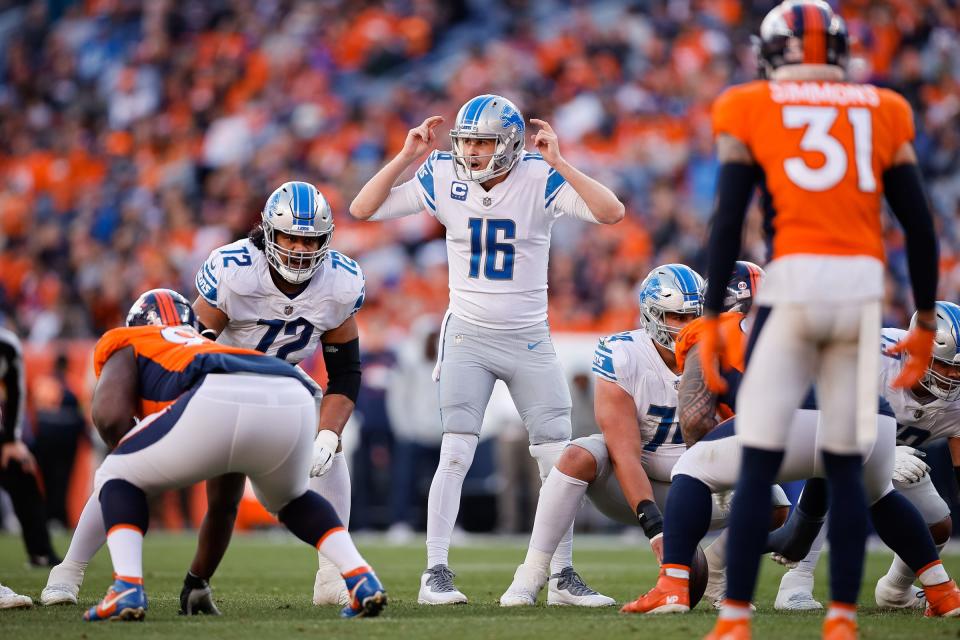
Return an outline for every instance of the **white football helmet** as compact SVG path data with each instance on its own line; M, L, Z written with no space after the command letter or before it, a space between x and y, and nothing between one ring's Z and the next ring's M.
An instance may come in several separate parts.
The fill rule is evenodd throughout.
M686 265L678 264L667 264L654 268L640 285L639 300L641 325L653 340L671 351L675 350L675 339L680 329L667 325L665 317L665 313L690 314L695 318L702 315L704 299L704 280L698 273Z
M955 368L960 367L960 306L952 302L938 301L935 305L937 327L934 340L933 355L933 360ZM960 380L950 378L934 371L931 363L920 382L923 387L936 397L951 402L960 399ZM909 323L912 330L918 321L916 312Z
M270 195L262 212L262 228L264 233L265 253L268 262L283 279L291 283L301 283L309 280L320 267L328 251L334 228L331 209L325 198L315 186L304 182L295 181L284 183ZM276 241L276 231L293 236L321 238L318 250L302 252L281 248Z
M519 159L524 146L525 125L523 116L512 102L501 96L488 94L475 97L463 105L457 115L454 127L450 132L455 173L458 179L475 182L482 182L509 172ZM478 139L493 139L497 141L493 155L468 158L464 151L463 140ZM487 158L487 162L480 169L472 169L469 161L479 159Z

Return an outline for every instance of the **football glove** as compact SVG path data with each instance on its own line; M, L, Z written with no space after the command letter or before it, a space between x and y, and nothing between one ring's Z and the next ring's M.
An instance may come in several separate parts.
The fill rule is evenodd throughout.
M926 454L910 446L897 446L895 452L895 461L893 475L894 481L904 484L913 484L919 482L930 470L929 465L921 459Z
M309 475L311 477L319 477L324 475L331 469L339 442L339 436L334 432L327 429L320 430L315 440L313 451L313 463Z

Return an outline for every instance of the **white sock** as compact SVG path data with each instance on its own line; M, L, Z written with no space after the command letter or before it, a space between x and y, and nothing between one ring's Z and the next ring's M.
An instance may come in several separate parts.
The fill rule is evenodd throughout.
M143 575L142 564L142 551L144 535L140 530L129 525L115 525L107 535L107 543L116 576L121 579L133 578L142 580Z
M67 584L74 585L79 587L82 583L85 570L89 562L96 553L106 542L106 536L100 503L96 494L92 494L85 505L80 515L77 525L62 563L51 569L46 585L59 584Z
M723 603L718 617L722 620L739 620L744 619L749 620L752 616L752 612L749 604L735 603L726 599Z
M356 548L348 532L344 529L336 529L324 535L318 546L319 553L337 567L340 574L347 574L359 568L366 568L368 565Z
M309 488L322 496L332 504L344 527L349 529L349 524L351 505L351 481L344 453L342 451L335 454L332 466L328 472L320 477L310 479Z
M554 467L541 488L527 556L525 564L547 570L543 562L544 557L554 557L549 570L555 573L572 564L566 564L556 569L556 552L564 537L570 535L572 526L588 486L588 482L566 475Z
M439 465L432 481L428 498L427 532L426 539L428 569L438 564L447 565L450 540L459 509L463 482L472 462L478 443L478 436L445 432L442 439Z
M923 586L931 586L944 583L948 581L949 577L942 563L939 560L934 563L930 564L919 573L918 578Z
M537 463L542 483L544 483L570 441L560 441L531 445L528 450ZM573 546L573 520L570 525L558 543L552 557L550 564L550 574L558 574L565 568L573 566L572 550ZM579 511L579 502L576 510Z
M814 573L819 560L826 537L827 528L823 526L815 539L807 556L798 563L797 566L786 572L781 580L779 589L783 591L788 589L801 588L809 589L812 593L814 577Z
M903 561L898 555L895 555L890 567L882 579L894 586L901 588L902 591L906 591L914 582L917 578L916 574Z
M311 478L309 482L310 489L316 492L329 501L343 524L345 529L349 527L349 522L351 506L351 481L344 453L342 451L335 454L332 466L328 472L321 477ZM331 579L338 579L341 572L337 566L329 560L318 549L318 570L322 573L328 574Z
M712 571L723 571L726 566L726 556L725 552L729 529L724 528L714 541L703 550L706 557L709 569Z

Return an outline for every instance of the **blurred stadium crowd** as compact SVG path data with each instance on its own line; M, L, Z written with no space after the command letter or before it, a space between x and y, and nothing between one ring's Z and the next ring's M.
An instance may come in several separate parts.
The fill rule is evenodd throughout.
M394 0L385 2L280 0L57 0L0 3L0 316L34 348L60 339L89 339L118 324L137 292L162 285L193 296L195 271L213 248L243 236L257 222L266 196L284 180L316 183L335 209L334 247L361 262L367 281L367 302L358 316L371 369L395 366L390 345L400 343L419 317L442 313L447 303L446 257L441 227L426 214L378 226L353 221L346 207L364 181L401 147L406 131L428 115L442 114L450 124L460 104L478 93L500 93L513 99L528 117L545 118L556 128L565 157L615 190L627 206L627 218L615 227L557 223L550 274L550 321L554 331L613 332L636 326L635 286L654 264L680 261L702 269L705 230L711 212L716 168L709 117L710 103L725 86L752 79L756 72L749 38L774 0L658 0L561 2L552 0ZM942 299L960 299L960 10L956 0L852 0L839 3L854 38L852 78L895 88L906 96L916 111L919 155L941 234ZM901 232L888 220L889 280L886 324L903 326L911 313ZM748 244L751 260L764 262L758 212L752 212Z

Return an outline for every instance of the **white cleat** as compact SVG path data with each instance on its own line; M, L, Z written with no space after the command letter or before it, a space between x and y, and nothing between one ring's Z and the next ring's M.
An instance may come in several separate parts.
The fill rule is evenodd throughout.
M612 606L616 603L614 599L599 593L587 586L582 579L572 567L566 567L560 573L550 575L547 604L561 606L600 607Z
M0 584L0 609L27 608L32 607L33 602L30 597L18 594L8 587Z
M819 610L823 609L823 605L818 601L813 598L811 590L804 587L798 587L789 589L781 589L777 595L774 606L776 610L787 611L804 611Z
M438 564L425 571L421 577L418 604L425 605L442 605L468 603L467 597L454 586L453 579L455 575L446 565Z
M548 576L546 572L521 564L517 569L512 583L500 598L500 606L507 607L534 606L539 593L548 581Z
M923 590L911 584L907 589L892 584L885 576L879 579L875 588L875 600L878 607L884 609L925 609L927 604Z
M342 606L347 606L350 602L350 595L346 588L345 583L341 575L335 569L331 572L329 568L325 567L318 570L316 574L313 595L313 604L317 606L333 605Z
M40 595L40 603L43 606L60 605L78 605L78 597L79 587L71 584L58 583L45 586Z

